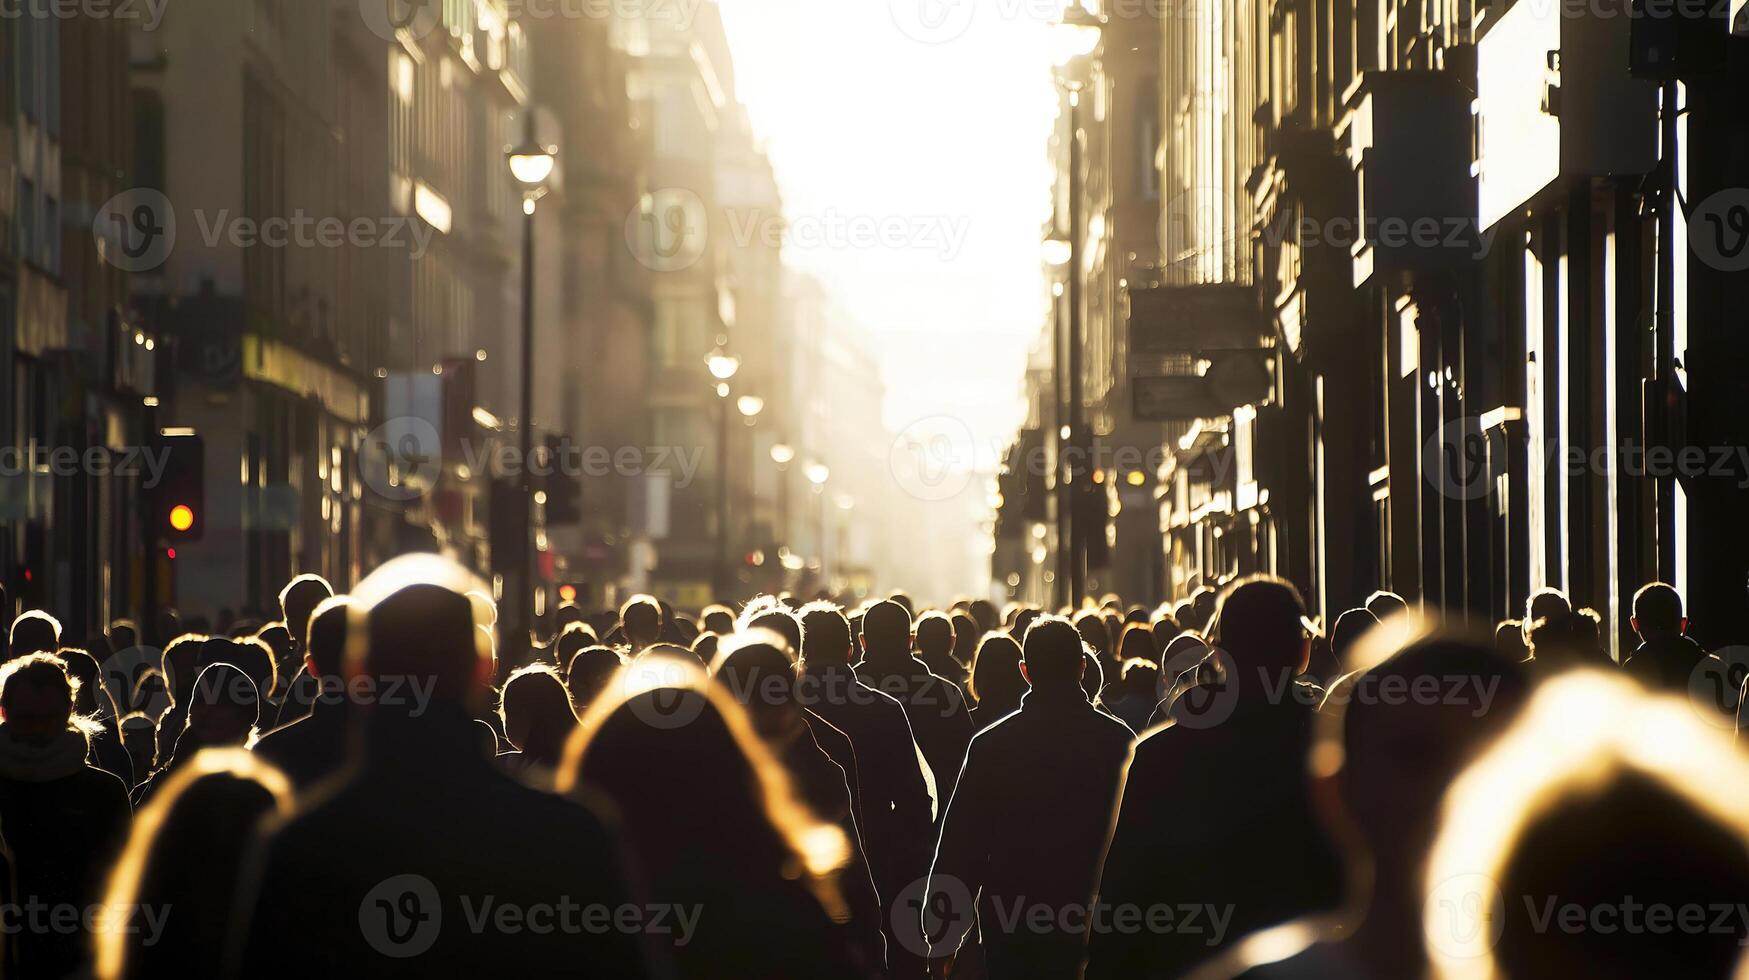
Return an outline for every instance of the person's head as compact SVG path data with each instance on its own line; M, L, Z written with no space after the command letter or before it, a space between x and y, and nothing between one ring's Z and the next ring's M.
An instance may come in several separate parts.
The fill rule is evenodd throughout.
M254 638L267 646L271 652L276 666L276 675L295 670L296 664L296 650L288 628L281 622L273 622L264 625L254 634Z
M766 630L752 630L723 640L712 674L747 712L756 731L771 745L785 745L807 727L804 712L796 696L795 656L785 646L781 636Z
M1332 685L1317 721L1313 777L1332 780L1341 815L1325 814L1334 825L1352 827L1371 856L1390 865L1382 871L1405 887L1434 835L1440 802L1451 780L1509 725L1529 693L1529 680L1522 666L1500 655L1484 636L1470 637L1430 628L1413 617L1401 617L1371 632L1349 651L1352 672Z
M71 729L77 692L77 681L71 677L63 660L53 653L33 652L13 659L0 668L0 719L11 738L22 743L40 746L51 744Z
M1530 632L1539 621L1548 620L1564 617L1572 612L1572 604L1560 589L1545 587L1532 593L1526 600L1526 615L1524 622L1526 641L1530 642Z
M554 626L555 634L562 631L570 625L583 622L586 616L585 611L576 603L572 601L564 601L554 610Z
M510 674L501 691L498 712L506 738L512 745L538 763L554 767L559 763L566 742L576 729L577 721L566 686L556 670L548 664L540 663L523 667Z
M1530 656L1526 636L1527 631L1522 621L1515 619L1506 619L1497 624L1494 634L1495 646L1502 654L1515 662L1522 662Z
M800 650L802 646L802 625L797 615L776 596L758 596L745 607L737 623L737 629L743 631L756 628L771 630L781 635L792 650Z
M1673 587L1661 582L1654 582L1641 587L1634 596L1630 625L1641 639L1647 642L1670 639L1685 634L1688 628L1682 598Z
M243 864L263 818L290 815L294 792L285 776L251 752L235 748L203 750L176 771L133 818L131 833L107 885L105 908L128 911L129 919L97 933L96 976L105 980L129 977L210 975L222 968L227 926L232 919L237 870ZM132 921L132 916L151 909L175 910L156 924Z
M962 665L969 664L974 654L980 637L983 631L978 625L976 620L967 612L959 611L952 615L950 624L953 631L952 657Z
M676 882L713 882L721 886L750 885L785 875L816 883L841 866L849 854L845 836L815 819L795 797L786 772L754 731L743 708L701 668L676 660L657 675L630 667L631 680L614 683L583 719L581 735L572 741L559 775L558 790L566 794L584 787L605 797L620 816L630 847L658 894L676 887ZM720 841L714 860L704 863L678 841ZM828 911L840 911L835 900Z
M360 583L350 595L344 674L348 680L366 676L380 683L392 677L420 696L374 701L370 710L412 718L426 715L427 703L477 715L485 711L494 665L489 633L475 626L473 606L465 596L476 579L453 561L431 554L409 554L387 562Z
M615 674L625 663L625 659L614 649L606 646L594 645L577 652L569 659L566 676L566 685L570 695L575 713L580 717L603 692Z
M703 663L708 664L714 661L717 654L722 637L714 632L700 632L690 645L691 652Z
M201 652L208 638L205 634L189 632L178 635L165 647L160 659L162 671L172 699L180 703L185 702L203 663Z
M228 745L244 745L252 735L259 718L260 697L257 686L246 673L229 663L214 663L203 670L197 679L188 702L185 728L182 737L192 736L196 747L212 747Z
M307 643L304 652L304 665L312 677L320 679L338 679L342 674L347 646L347 630L350 613L350 601L346 595L336 595L323 600L311 614Z
M1219 602L1210 631L1210 644L1230 655L1242 670L1288 671L1290 676L1297 676L1305 670L1310 653L1310 633L1306 625L1304 604L1297 590L1285 580L1269 576L1255 576L1237 582L1226 591Z
M1149 623L1157 653L1162 655L1168 643L1181 632L1182 628L1177 619L1169 612L1162 612Z
M128 619L120 619L111 623L107 636L109 651L112 655L139 645L139 629L133 621Z
M721 604L713 604L706 607L701 611L700 622L703 630L722 636L734 632L735 620L734 614L729 607Z
M1374 616L1377 621L1383 621L1394 615L1408 611L1408 602L1400 595L1392 591L1380 590L1371 593L1364 604L1364 608Z
M58 655L66 665L69 674L75 682L75 712L82 716L114 718L114 707L100 679L100 669L96 659L82 649L63 647Z
M1594 610L1582 609L1577 611L1560 613L1532 624L1528 632L1528 641L1532 659L1542 668L1564 669L1575 666L1601 666L1606 659L1600 648L1600 617Z
M1032 689L1053 692L1075 689L1080 685L1087 664L1082 633L1069 621L1057 616L1041 616L1029 627L1022 645L1021 673Z
M916 651L922 659L938 661L952 656L956 637L954 620L940 612L930 610L917 619L914 629Z
M61 623L51 615L41 610L30 610L17 617L11 625L9 644L9 656L15 658L37 653L54 653L59 649L62 630Z
M912 620L907 608L896 601L888 600L873 604L863 615L861 639L864 651L871 657L895 657L908 656L910 651Z
M1147 623L1133 622L1126 625L1121 635L1118 646L1119 659L1126 663L1133 660L1159 661L1159 653L1153 632Z
M1086 609L1077 614L1073 620L1073 626L1079 633L1083 641L1101 658L1107 657L1112 649L1112 638L1106 618L1098 610ZM1027 636L1031 632L1030 627Z
M1142 658L1125 659L1122 670L1121 683L1123 697L1152 700L1156 699L1160 676L1160 667L1151 660Z
M1374 613L1365 608L1357 608L1344 611L1337 618L1330 634L1330 652L1341 670L1348 670L1349 655L1366 631L1380 622Z
M554 647L555 661L561 665L568 665L580 651L600 644L599 637L591 626L583 622L576 622L565 625L555 640Z
M307 641L310 617L320 603L334 594L334 590L326 580L316 574L302 574L292 579L279 593L279 603L283 620L286 624L298 649L302 651Z
M1218 603L1218 594L1214 588L1207 586L1201 586L1193 593L1191 604L1198 622L1205 628L1215 613Z
M1033 621L1042 614L1039 609L1031 607L1023 607L1017 610L1009 630L1012 636L1018 641L1025 636L1028 629Z
M967 689L980 707L1011 708L1017 706L1027 687L1027 682L1020 669L1022 654L1021 644L1009 632L994 630L985 634L975 652L970 671Z
M986 599L974 599L967 606L967 612L977 626L977 630L974 635L979 637L997 628L1000 621L997 608L995 604Z
M820 600L805 605L800 612L802 631L802 662L809 667L837 666L849 663L851 655L851 637L849 623L841 607L827 600Z
M201 667L217 663L226 663L241 670L253 683L258 692L269 694L274 690L277 680L276 666L272 652L266 644L252 637L239 639L212 638L201 646Z
M1749 971L1741 916L1693 915L1683 910L1738 909L1749 888L1749 762L1682 698L1651 696L1615 672L1575 672L1545 681L1509 730L1454 782L1445 800L1441 832L1428 857L1426 905L1450 911L1442 923L1429 920L1429 948L1436 976L1731 978Z
M664 619L662 607L653 596L639 594L629 598L621 607L619 613L621 629L627 641L637 650L658 642L661 636Z

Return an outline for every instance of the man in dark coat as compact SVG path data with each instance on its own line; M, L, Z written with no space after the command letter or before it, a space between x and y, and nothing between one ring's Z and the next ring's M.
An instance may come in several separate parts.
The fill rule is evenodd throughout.
M972 910L963 906L974 899L988 976L993 980L1031 977L1070 980L1079 974L1093 899L1133 737L1126 725L1093 708L1080 684L1085 664L1080 635L1069 621L1055 616L1036 619L1025 637L1022 669L1031 687L1020 709L974 737L945 817L923 910L923 935L931 941L931 974L942 977L973 922Z
M1662 582L1654 582L1643 587L1634 595L1631 625L1642 643L1622 664L1627 673L1653 690L1681 694L1688 693L1696 671L1702 664L1713 662L1720 677L1725 677L1723 665L1686 634L1688 624L1680 594L1672 587ZM1718 699L1721 709L1735 706L1736 691L1720 691Z
M102 901L110 866L125 844L132 820L127 790L119 778L87 764L88 744L85 734L70 725L76 696L65 663L55 654L38 652L16 658L0 672L0 783L0 840L9 854L16 880L1 898L17 912L17 930L5 937L8 974L24 977L65 977L88 968L92 936L81 928L63 929L64 917L72 910L83 923L88 912Z
M1311 652L1303 602L1291 584L1271 577L1255 577L1233 585L1220 601L1210 627L1216 681L1196 683L1178 697L1164 726L1139 741L1128 769L1116 826L1102 875L1101 904L1114 912L1170 910L1171 928L1095 929L1090 936L1086 980L1150 980L1181 976L1241 935L1337 904L1342 873L1334 850L1319 828L1310 800L1306 764L1314 707L1305 687L1295 683Z
M348 682L369 679L380 693L356 705L356 723L364 725L357 770L330 784L300 812L271 830L260 844L244 887L239 975L249 977L467 977L494 976L639 978L651 975L644 939L634 930L602 927L591 910L637 909L614 836L591 810L576 802L529 788L497 770L481 750L474 721L487 695L492 656L473 625L465 570L426 554L391 561L354 590L349 630L364 631L363 651L349 644Z
M849 738L855 753L863 816L861 827L869 864L878 892L888 903L928 872L930 831L935 807L922 753L917 749L903 704L859 682L850 664L851 640L849 623L839 606L819 601L803 608L803 668L797 694L803 704ZM921 973L921 954L897 943L889 919L887 931L889 964L895 975Z
M912 623L903 605L887 600L872 606L864 615L861 641L865 658L856 666L859 681L902 702L917 743L934 774L937 800L949 800L974 730L961 692L956 684L938 675L911 653Z
M321 693L310 706L311 713L265 735L252 750L284 772L300 794L339 770L346 761L350 727L348 723L349 711L342 674L349 606L346 596L326 598L311 616L302 669L321 683Z

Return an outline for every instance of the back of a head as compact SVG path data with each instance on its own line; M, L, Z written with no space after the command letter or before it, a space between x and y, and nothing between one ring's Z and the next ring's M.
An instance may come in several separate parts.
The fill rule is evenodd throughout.
M975 651L981 636L984 631L972 616L964 612L957 612L951 618L954 640L951 653L962 664L969 664Z
M1408 603L1400 594L1386 590L1372 592L1364 604L1365 609L1381 622L1393 616L1408 610Z
M1101 656L1108 654L1112 645L1112 640L1108 625L1103 615L1098 610L1084 610L1073 617L1073 626L1080 634L1083 640Z
M304 574L296 577L284 587L279 596L279 602L283 620L301 649L306 641L311 616L322 601L332 596L334 591L327 581L318 575Z
M249 678L258 691L264 694L271 693L277 682L277 666L272 653L266 644L252 637L240 639L221 639L209 640L202 648L202 663L204 667L216 663L226 663L237 668Z
M1428 921L1429 950L1440 977L1677 977L1716 980L1744 976L1748 925L1738 911L1749 888L1749 764L1723 733L1698 716L1684 699L1648 695L1627 679L1608 672L1576 672L1548 680L1537 692L1508 732L1454 783L1445 805L1442 832L1428 860L1428 901L1449 912L1442 922Z
M1082 635L1072 623L1060 617L1044 616L1034 621L1027 631L1022 647L1022 661L1026 669L1026 676L1034 690L1064 690L1079 686L1085 665Z
M888 655L893 656L908 654L910 646L911 624L911 615L904 606L895 601L889 600L872 605L862 617L862 634L865 646L871 655Z
M597 645L583 649L571 657L567 667L566 684L577 712L582 713L602 694L614 675L624 664L624 659L618 652L609 647Z
M1569 599L1558 588L1541 588L1528 597L1526 604L1527 615L1525 620L1526 624L1533 624L1540 620L1551 619L1571 613L1573 608Z
M735 700L746 708L757 730L767 739L785 733L786 727L799 723L794 658L781 645L783 641L776 635L763 630L737 636L725 644L715 663L713 676Z
M1231 655L1242 671L1254 668L1276 671L1287 670L1297 674L1304 669L1308 648L1308 637L1304 623L1305 606L1297 590L1285 580L1268 576L1257 576L1235 583L1222 597L1217 607L1210 635L1211 644Z
M90 714L102 710L98 698L107 700L108 696L99 681L99 667L97 661L86 651L76 648L62 648L58 655L65 665L69 675L76 683L76 710L82 714Z
M150 922L123 921L129 928L103 929L97 934L97 977L203 976L220 969L232 907L236 874L264 817L289 814L294 794L285 776L247 750L233 748L204 750L172 774L134 819L133 831L109 881L105 908L119 910L177 909L153 930Z
M728 607L720 604L713 604L702 610L700 618L702 630L722 635L726 635L734 631L734 615Z
M15 658L36 653L54 653L58 650L62 631L61 625L52 615L40 610L25 611L11 625L8 656Z
M1375 614L1366 608L1353 608L1345 611L1338 616L1330 634L1331 655L1346 669L1350 652L1367 630L1378 624L1379 620Z
M980 643L972 661L968 689L979 705L1013 706L1026 691L1026 682L1020 671L1022 652L1020 644L1010 633L998 630L986 634Z
M1118 647L1119 658L1126 662L1136 660L1158 661L1159 653L1155 643L1154 633L1148 624L1134 622L1127 625L1122 633Z
M1644 586L1637 591L1633 599L1633 617L1638 633L1645 638L1662 638L1681 634L1684 615L1683 602L1679 593L1670 585L1660 582L1654 582Z
M662 607L655 598L648 595L635 595L627 600L620 608L620 620L621 628L628 641L638 645L645 645L656 642L660 636L664 620Z
M915 627L915 644L918 653L927 658L939 658L951 655L954 648L956 635L954 620L941 612L930 611L918 618Z
M1017 642L1025 636L1027 630L1035 619L1042 614L1040 610L1032 607L1023 607L1016 612L1013 623L1010 628L1010 632Z
M1000 620L996 606L987 599L975 599L967 607L968 614L978 626L978 636L997 628Z
M343 671L347 646L347 630L350 613L350 603L347 596L339 595L328 598L318 605L311 615L306 653L314 664L315 671L321 678L338 678Z
M1530 655L1527 640L1527 631L1522 621L1515 619L1506 619L1497 624L1494 636L1496 649L1504 656L1516 662L1522 662Z
M817 601L804 606L801 612L802 642L802 660L810 666L830 666L848 663L851 655L850 625L841 608L828 601Z
M569 664L581 650L600 644L599 636L586 622L567 623L562 629L555 641L555 658L557 663L562 665Z
M260 721L260 695L257 687L247 674L230 663L209 664L200 674L192 690L187 707L185 732L193 734L196 746L242 745Z
M13 658L0 671L0 712L4 712L6 725L16 738L21 736L34 741L46 741L66 731L75 706L77 681L70 676L65 662L54 653L36 652Z
M1160 676L1160 667L1151 660L1138 658L1125 660L1121 677L1124 696L1153 699L1157 690Z
M555 669L548 664L534 664L517 669L506 681L500 695L499 714L507 738L520 749L544 761L556 764L566 741L575 730L577 722L569 691Z
M465 596L473 576L454 562L433 555L419 554L393 559L364 580L352 591L347 643L346 674L399 679L435 702L472 711L484 707L493 656L488 640L475 625L473 603ZM408 697L390 704L386 698L376 709L395 708L410 713L418 708Z

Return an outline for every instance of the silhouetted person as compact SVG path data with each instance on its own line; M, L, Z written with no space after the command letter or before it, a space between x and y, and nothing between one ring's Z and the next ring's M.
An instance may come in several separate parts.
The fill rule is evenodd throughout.
M675 659L659 684L645 691L640 683L616 683L584 720L584 731L561 781L561 790L601 793L622 818L628 846L645 878L651 903L696 913L690 924L682 918L669 948L683 980L808 980L871 977L871 965L861 958L850 931L839 924L848 912L833 877L848 858L848 844L835 826L819 822L796 797L786 774L752 730L743 710L697 666Z
M713 604L702 610L700 618L702 630L725 636L735 631L735 616L728 606L718 604Z
M277 717L277 705L283 698L285 691L301 666L301 657L291 637L290 631L283 622L273 622L267 624L255 633L255 638L271 651L273 659L272 686L262 688L263 696L275 702L274 716ZM264 678L256 678L259 686Z
M1030 685L1020 710L979 733L970 746L955 793L945 815L922 914L924 935L931 940L931 974L942 977L973 922L972 910L959 904L974 896L986 970L991 979L1077 977L1084 956L1087 922L1065 921L1065 912L1088 908L1097 890L1101 861L1130 752L1132 733L1121 723L1094 709L1079 684L1085 663L1079 634L1069 621L1054 617L1036 619L1025 637L1022 669ZM1049 919L1050 928L1038 929L1035 922ZM1010 906L1019 903L1021 916L1016 919Z
M1642 587L1635 595L1630 625L1642 642L1622 665L1628 674L1652 689L1686 694L1696 670L1709 659L1709 653L1687 635L1688 622L1681 597L1671 585L1655 582Z
M117 709L100 679L100 667L87 651L65 647L58 654L66 665L69 673L76 681L75 713L83 718L90 727L89 737L91 751L87 762L116 776L131 789L136 780L132 759L121 738Z
M208 636L192 644L174 643L166 650L165 665L171 676L173 702L159 719L155 772L168 763L186 726L191 702L195 696L194 684L209 666L223 663L247 675L242 665L249 662L259 668L262 662L271 656L263 645L252 639L241 640ZM251 683L255 696L259 698L259 687ZM259 712L260 706L258 702L250 706ZM251 718L251 727L260 722Z
M5 900L14 911L5 939L7 959L19 977L66 977L90 962L89 936L80 929L56 928L53 919L33 918L30 908L72 908L82 913L102 898L105 876L125 841L132 816L126 789L117 777L87 764L88 738L74 723L75 683L59 656L37 652L16 657L0 670L0 836L12 875L11 883L0 881Z
M1021 645L1010 633L991 632L982 639L974 657L968 687L977 701L970 714L975 731L982 731L997 721L1019 709L1021 700L1028 688L1020 669Z
M1573 612L1572 604L1563 592L1556 588L1544 587L1533 592L1526 600L1526 615L1522 621L1527 645L1529 644L1531 631L1538 622L1565 616Z
M1117 688L1118 696L1109 706L1110 712L1138 734L1145 731L1158 701L1160 670L1152 660L1137 658L1124 661L1122 680Z
M258 689L248 676L230 663L220 662L207 667L198 678L187 706L185 726L176 735L172 755L148 779L142 780L132 793L135 806L144 806L176 770L185 765L199 751L210 748L244 748L254 734L261 708Z
M605 646L593 645L579 651L569 659L566 675L566 684L575 713L581 717L606 688L625 660L616 650Z
M930 611L918 618L914 628L916 656L932 673L963 689L966 676L966 667L955 655L957 633L955 619L939 612Z
M839 607L825 601L808 605L802 610L803 666L798 692L803 704L849 738L855 752L865 850L878 892L889 901L927 872L935 804L923 756L916 745L904 706L899 701L860 682L850 664L851 640L848 621ZM892 971L921 967L921 958L897 944L889 927L888 954Z
M1330 633L1330 643L1331 653L1337 664L1339 672L1337 676L1350 670L1350 655L1366 632L1379 623L1378 617L1368 609L1358 608L1345 611L1338 616Z
M1356 670L1332 688L1318 725L1318 757L1328 760L1316 775L1321 820L1338 840L1347 841L1347 902L1341 910L1280 926L1234 943L1222 969L1208 972L1260 980L1336 976L1365 980L1394 980L1427 975L1422 874L1426 855L1437 835L1446 788L1510 723L1528 695L1529 679L1522 665L1503 656L1485 639L1471 641L1441 634L1418 634L1419 624L1403 621L1388 627L1391 633L1352 653ZM1385 696L1395 690L1437 692L1434 697Z
M301 667L303 673L316 680L318 692L307 715L268 733L254 745L253 751L281 771L300 794L339 771L347 761L349 732L349 705L343 675L349 608L347 596L333 596L323 601L312 614Z
M1727 735L1675 698L1655 698L1618 675L1597 671L1568 673L1543 684L1512 728L1453 784L1446 799L1440 836L1428 857L1423 905L1445 913L1428 921L1430 951L1441 974L1516 978L1583 977L1607 980L1663 976L1720 980L1744 976L1749 929L1741 904L1749 890L1749 808L1741 803L1749 767Z
M1524 625L1520 619L1506 619L1497 624L1495 632L1495 646L1502 654L1510 659L1521 663L1529 659L1529 649L1525 635Z
M1408 611L1409 607L1408 602L1399 594L1385 589L1371 593L1364 604L1364 608L1374 616L1377 621L1381 622L1399 613Z
M1101 899L1115 906L1195 905L1204 910L1202 930L1095 932L1090 941L1087 980L1145 980L1178 976L1237 936L1333 905L1338 897L1340 868L1313 815L1306 778L1306 757L1314 708L1294 685L1310 653L1304 606L1294 587L1277 578L1255 577L1233 584L1221 598L1210 630L1219 682L1193 686L1172 703L1166 725L1140 740L1130 765L1116 829L1105 865ZM1230 922L1214 923L1220 913L1231 913Z
M1158 664L1159 660L1159 648L1156 644L1152 628L1146 623L1129 623L1122 629L1117 646L1119 670L1131 660L1145 660Z
M629 653L634 656L655 643L663 641L664 612L661 604L649 595L636 595L627 600L621 607L619 613L619 629L630 649Z
M1527 634L1531 656L1529 660L1533 673L1545 676L1575 668L1597 668L1615 666L1601 648L1599 615L1593 610L1581 609L1576 611L1554 614L1532 624Z
M850 789L851 776L822 748L797 697L794 653L785 648L783 638L767 630L752 630L727 638L713 670L714 676L746 711L754 730L787 771L796 792L816 816L840 826L852 850L839 881L850 916L853 940L861 946L869 962L884 970L886 961L882 905L869 870L860 827L860 815Z
M311 618L318 606L334 595L333 589L325 579L313 574L304 574L296 577L281 590L279 597L281 615L293 642L293 657L300 662L306 653ZM286 694L272 720L273 726L283 726L309 714L312 705L321 692L321 680L310 675L307 669L299 669L286 686Z
M234 748L202 751L176 773L142 813L109 882L106 904L124 917L97 938L97 976L103 980L136 980L224 976L227 934L233 926L240 869L257 827L263 818L290 814L293 793L285 777L250 754Z
M1114 679L1119 675L1115 661L1115 643L1107 622L1103 615L1097 610L1083 610L1072 619L1084 642L1097 659L1099 666L1099 677L1092 696L1096 699L1103 689L1103 682L1107 675ZM1083 679L1084 688L1088 682L1084 674Z
M513 672L502 689L498 709L506 737L516 750L515 768L536 785L550 785L562 762L567 743L577 730L577 719L564 683L555 670L546 664L533 664Z
M893 697L904 704L914 739L929 765L934 778L938 803L951 798L953 787L974 730L958 685L932 672L924 662L911 654L911 620L903 605L891 600L873 605L864 615L862 638L864 658L857 666L857 676L863 683Z
M260 870L243 888L249 916L239 973L246 977L462 977L504 976L647 977L640 937L621 930L593 931L557 924L550 932L466 928L470 915L494 914L499 907L626 907L639 900L628 888L617 843L602 822L583 805L524 786L495 767L483 749L476 716L485 713L493 657L464 593L475 585L464 569L434 555L412 555L389 562L352 591L347 682L402 683L418 696L372 698L358 704L359 764L293 817L271 829L252 865Z
M959 611L952 614L950 621L954 637L950 655L955 663L959 664L960 676L957 680L963 691L966 683L970 665L980 638L984 632L969 612Z
M17 658L27 656L33 653L55 653L59 649L62 630L61 624L52 615L40 610L29 610L17 617L11 625L9 645L9 658Z

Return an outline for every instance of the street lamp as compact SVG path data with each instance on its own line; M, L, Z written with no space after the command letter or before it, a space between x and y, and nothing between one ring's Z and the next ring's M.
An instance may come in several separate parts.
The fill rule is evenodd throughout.
M1098 47L1106 20L1073 2L1053 29L1058 66L1066 70L1058 76L1067 91L1069 110L1069 226L1067 238L1068 336L1061 350L1066 349L1066 364L1059 364L1058 377L1067 376L1067 446L1072 454L1065 468L1059 451L1059 520L1067 530L1068 605L1075 608L1082 600L1086 582L1084 527L1075 515L1075 494L1083 491L1075 482L1075 471L1085 433L1082 415L1083 387L1082 370L1083 310L1083 191L1082 182L1083 150L1080 122L1081 82L1066 71L1074 60L1091 55Z
M773 444L770 450L770 456L774 463L781 467L786 466L796 458L796 452L793 447L783 443Z
M817 534L820 558L820 574L822 585L829 586L827 548L827 506L825 498L824 487L830 477L830 468L823 463L814 460L804 467L804 476L813 487L817 514Z
M1041 257L1045 264L1053 268L1061 267L1067 265L1071 258L1071 244L1067 238L1060 233L1055 233L1051 238L1044 240L1041 244Z
M804 474L807 480L816 488L823 487L830 477L830 469L825 464L818 462L811 462L804 468Z
M717 596L725 599L729 584L729 530L728 519L730 411L729 407L730 381L740 370L740 359L730 355L720 343L705 359L708 371L716 380L715 389L718 399L719 428L716 514L717 532L717 550L715 576Z
M720 382L728 382L738 373L740 366L740 360L728 353L719 345L706 359L706 364L711 375Z
M737 399L737 407L740 414L749 420L749 425L763 411L765 403L763 398L753 395L743 395Z
M531 643L534 624L534 589L537 554L530 537L534 528L534 485L528 464L532 455L535 228L536 202L547 192L547 183L556 166L557 148L540 142L536 137L536 114L532 107L526 111L524 136L520 143L505 150L509 171L523 190L524 232L523 248L521 386L519 437L520 458L522 462L523 518L526 525L521 529L520 542L525 551L520 563L522 583L516 607L518 616L518 646L511 653L521 656L521 644Z

